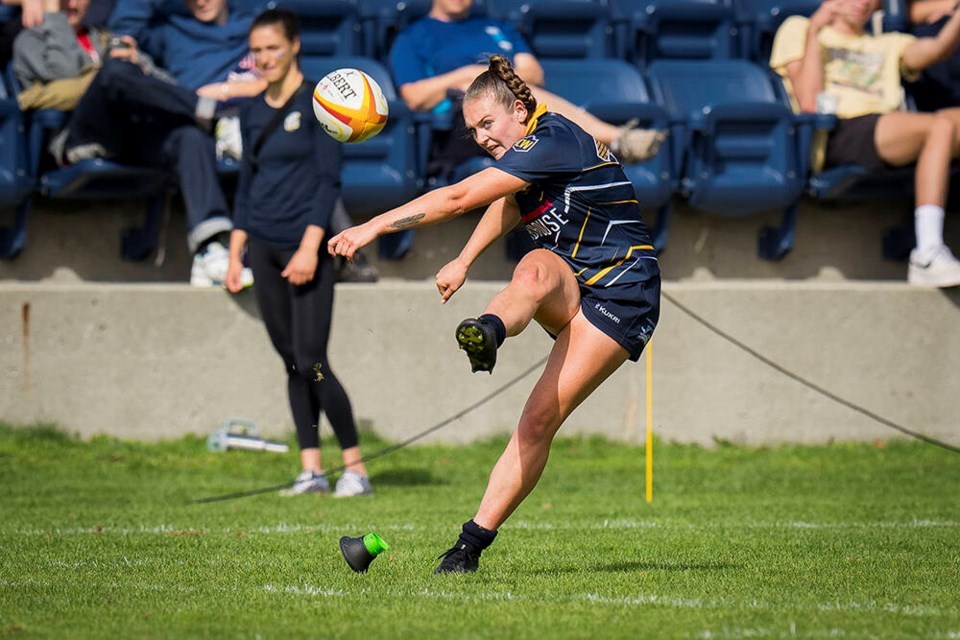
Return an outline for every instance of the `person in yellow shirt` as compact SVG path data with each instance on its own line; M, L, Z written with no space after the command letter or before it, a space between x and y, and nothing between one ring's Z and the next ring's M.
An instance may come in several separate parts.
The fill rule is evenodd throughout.
M833 111L840 118L821 151L823 168L858 163L872 173L916 163L915 192L915 224L917 244L910 257L907 282L914 285L943 287L960 286L960 262L943 242L944 205L947 197L950 162L960 156L960 109L946 109L932 113L903 112L904 95L900 79L913 79L924 69L949 57L960 43L960 11L955 11L936 37L921 38L899 33L887 33L876 36L866 33L865 26L878 6L877 0L825 0L810 18L794 16L786 20L776 34L769 65L782 77L796 112Z

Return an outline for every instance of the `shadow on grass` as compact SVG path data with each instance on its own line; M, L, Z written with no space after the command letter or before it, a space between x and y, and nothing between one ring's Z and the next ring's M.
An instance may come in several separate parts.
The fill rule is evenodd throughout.
M449 484L446 480L433 475L429 469L419 468L402 468L387 470L371 474L371 481L376 485L399 486L409 486L442 485Z

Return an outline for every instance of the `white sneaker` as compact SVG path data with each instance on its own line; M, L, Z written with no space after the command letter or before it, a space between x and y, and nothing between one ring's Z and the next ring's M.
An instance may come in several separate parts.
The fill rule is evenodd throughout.
M368 477L362 475L356 472L348 470L344 472L337 482L334 494L334 497L339 498L359 496L372 494L373 490Z
M329 484L324 474L306 470L299 473L293 484L290 488L281 491L279 495L287 497L311 493L325 493L329 492Z
M224 285L229 265L229 251L219 242L210 242L202 252L197 252L194 256L191 270L190 285L197 287L216 287ZM243 267L241 274L241 281L244 289L253 285L253 275L250 267Z
M226 156L239 161L242 157L242 141L239 118L234 116L227 116L219 119L215 127L216 149L218 161Z
M911 252L908 270L908 284L918 286L938 287L942 288L960 286L960 262L944 244L922 252L916 249Z

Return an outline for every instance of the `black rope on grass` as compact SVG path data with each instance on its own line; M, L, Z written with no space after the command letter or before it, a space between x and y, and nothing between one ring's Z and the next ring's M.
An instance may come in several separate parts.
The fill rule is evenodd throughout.
M433 426L401 442L394 444L362 457L360 462L366 462L386 455L405 447L422 438L444 427L480 407L502 393L545 364L549 356L546 356L518 375L479 400ZM290 487L292 483L287 483L245 491L191 500L188 504L203 504L230 500L253 496L277 491ZM347 465L341 465L325 472L330 474L345 470Z
M687 315L710 331L732 344L783 375L837 403L865 416L881 424L914 438L955 453L960 453L960 448L918 432L913 431L851 402L785 368L717 327L681 303L668 293L661 292L662 296Z

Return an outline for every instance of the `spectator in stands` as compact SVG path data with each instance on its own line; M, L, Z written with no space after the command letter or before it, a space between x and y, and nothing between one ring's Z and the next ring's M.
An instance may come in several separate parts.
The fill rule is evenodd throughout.
M219 182L214 141L209 134L218 107L259 93L267 85L254 74L247 53L246 33L252 17L230 11L225 0L187 0L188 15L173 11L153 16L151 31L137 33L150 43L154 58L168 70L176 83L146 74L138 64L141 56L135 37L124 35L125 51L112 51L76 107L68 127L54 142L53 153L68 164L90 157L109 157L124 162L168 169L176 174L186 208L188 227L188 245L194 254L190 282L198 286L222 285L229 262L226 246L232 225L226 201ZM245 284L252 284L252 273L245 271Z
M41 24L22 30L15 40L13 66L22 90L17 96L21 109L50 109L73 110L103 61L110 57L121 59L131 59L135 50L132 39L111 41L111 34L104 29L86 26L86 18L90 4L89 0L43 0L45 12ZM140 53L136 63L145 75L157 76L169 81L169 77L155 66L149 56Z
M323 493L330 489L321 464L318 427L321 410L327 415L339 442L346 469L337 482L335 496L344 498L373 492L362 459L350 400L328 363L327 352L334 292L334 261L322 245L340 189L341 149L313 117L312 82L305 80L297 62L300 46L298 19L289 11L268 10L256 17L250 29L250 49L262 78L268 83L265 92L241 107L241 127L244 149L236 200L235 228L231 235L227 287L232 293L242 289L242 251L247 246L257 285L255 289L260 310L272 342L286 364L288 393L298 437L302 470L286 494Z
M555 338L546 366L526 402L516 430L492 472L476 515L464 524L457 543L443 555L436 573L470 573L478 570L480 555L495 539L498 529L537 484L547 461L554 436L570 413L627 360L638 360L659 321L660 273L657 258L632 187L612 152L570 120L540 105L503 55L490 57L489 68L472 82L463 99L464 117L473 140L497 161L494 165L446 188L437 189L336 236L328 241L329 252L347 257L382 234L450 220L478 207L488 207L460 254L437 273L436 283L444 304L462 286L475 259L498 238L521 222L538 246L520 261L509 284L489 302L483 315L462 321L456 331L457 343L466 352L473 371L493 371L499 348L507 337L519 335L534 319ZM405 332L398 326L396 333L402 341Z
M462 116L459 112L459 96L486 67L485 60L494 52L510 58L519 75L530 87L538 101L548 104L552 110L569 118L610 148L625 162L640 161L654 156L666 134L657 131L637 129L631 125L620 127L603 121L543 88L544 76L542 68L523 39L511 25L489 18L470 16L472 0L433 0L430 13L399 33L390 51L390 62L398 90L405 103L413 110L442 112L456 110L453 129L450 135L436 137L432 151L430 174L443 174L467 158L483 153L464 133Z
M916 81L908 84L910 94L913 98L918 110L934 112L942 109L960 106L960 84L957 80L960 76L960 51L955 51L947 60L935 64L925 69ZM915 0L909 4L910 33L918 37L927 37L936 36L949 20L956 7L956 0Z
M916 38L907 34L891 33L873 36L864 32L865 25L877 7L875 0L825 0L810 18L794 16L785 21L775 36L770 64L783 78L796 110L815 113L819 101L835 100L838 123L814 158L814 167L859 164L872 173L916 163L915 194L916 247L909 255L908 282L913 285L947 287L960 285L960 263L943 242L943 222L951 159L960 157L960 110L946 110L933 113L912 113L899 111L903 102L902 77L913 78L918 72L951 55L960 41L960 12L955 12L936 38Z
M242 87L228 80L248 78L253 65L246 57L248 42L248 29L252 16L227 8L227 0L191 0L187 3L194 15L177 10L176 3L164 5L167 11L161 14L161 29L154 26L158 19L155 0L125 0L118 4L111 17L110 26L116 32L130 35L139 41L174 75L182 86L195 90L202 96L223 101L229 90L230 97ZM337 281L356 282L375 282L378 278L378 269L362 255L356 261L338 264ZM218 132L218 151L226 149L227 154L238 158L241 152L238 142L231 140L231 128L221 126ZM339 230L350 227L353 223L341 202L333 213L333 228ZM219 274L219 266L225 263L219 244L214 245L215 273ZM211 30L208 18L213 15L220 17L213 21L219 27ZM249 86L255 95L264 89L264 85ZM251 92L243 91L237 95L250 96ZM236 100L228 99L227 104L237 104ZM228 119L223 118L219 124L227 124ZM218 112L224 112L222 104Z

